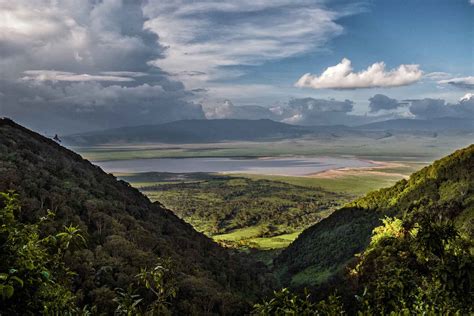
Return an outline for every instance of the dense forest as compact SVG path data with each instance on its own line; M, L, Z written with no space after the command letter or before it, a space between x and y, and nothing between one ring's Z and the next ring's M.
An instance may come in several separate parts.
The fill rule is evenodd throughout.
M1 119L0 124L0 192L16 192L16 208L2 200L2 207L12 213L19 225L41 225L36 230L36 242L58 234L71 225L80 231L86 242L80 247L73 247L63 251L61 259L72 276L67 287L73 292L75 305L94 307L98 313L112 314L117 308L116 300L120 293L130 291L142 299L139 306L151 306L155 297L143 286L138 286L136 277L142 269L154 269L163 260L169 261L175 281L176 292L168 309L175 314L241 314L251 307L250 302L264 295L274 285L268 270L263 264L254 263L241 254L238 256L220 247L158 203L151 203L145 196L125 182L119 180L53 141L26 129L7 119ZM0 274L17 268L2 258L13 253L1 253ZM0 311L11 304L10 312L21 306L20 301L10 300L1 303ZM50 213L54 214L54 220L40 221ZM46 253L53 251L47 247L42 243L41 252ZM28 277L42 278L32 275L36 270L27 273ZM9 232L1 232L3 238L7 238ZM61 271L57 278L67 272ZM57 266L52 261L49 265Z
M281 182L262 179L254 180L245 177L205 174L182 175L180 181L165 181L172 176L165 174L151 173L120 177L127 181L138 183L143 179L146 183L140 186L140 190L153 200L159 201L172 209L174 213L200 231L209 236L229 233L239 229L254 227L261 231L251 237L271 237L300 231L318 222L329 215L344 202L349 201L349 196L324 190L320 188L299 186ZM156 183L147 184L151 179L155 179Z
M54 142L5 119L0 119L0 213L0 314L139 315L240 315L245 314L274 315L397 314L472 314L473 296L474 145L460 150L388 188L373 192L362 198L348 204L303 232L298 239L275 259L274 270L240 252L222 248L157 202L152 203L140 192Z
M414 252L413 256L419 256L418 250L431 246L422 244L417 251L416 246L417 242L429 242L431 237L439 253L456 251L452 248L464 243L463 251L456 252L466 261L465 266L471 269L466 276L464 268L455 269L445 273L444 280L438 280L441 284L457 282L454 274L462 274L469 286L465 288L467 296L472 299L472 255L472 242L474 223L474 144L450 155L415 173L407 180L402 180L392 187L372 192L336 211L330 216L302 233L275 261L276 268L282 276L283 283L289 286L299 287L308 286L318 290L348 284L345 280L348 267L356 264L360 260L364 261L375 260L370 267L358 268L367 280L382 282L376 278L377 272L386 273L385 277L406 286L405 282L414 281L409 277L405 280L397 279L390 271L394 272L398 263L406 263L404 259L399 262L393 258L388 258L383 265L375 255L386 256L387 252L406 253ZM422 236L413 232L430 230L423 241L417 240ZM430 257L420 267L429 267ZM393 233L393 220L398 226L397 231ZM390 234L394 234L401 239L392 240ZM435 254L439 260L445 261L440 254ZM363 252L358 258L353 255ZM422 251L433 251L429 249Z

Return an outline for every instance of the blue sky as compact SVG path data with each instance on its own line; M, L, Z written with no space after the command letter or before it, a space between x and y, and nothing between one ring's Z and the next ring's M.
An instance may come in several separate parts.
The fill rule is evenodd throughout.
M430 111L440 116L474 116L474 0L369 0L353 1L331 0L142 0L59 0L0 0L0 36L0 115L9 116L33 128L63 130L68 132L112 127L159 123L192 118L268 118L295 124L340 124L361 123L365 114L381 119L400 117L427 118ZM255 105L261 107L239 107L245 105Z
M386 89L376 88L359 91L317 90L293 88L294 82L305 72L320 73L330 66L335 65L345 58L349 58L356 71L364 69L376 62L383 61L391 70L401 64L419 64L424 73L445 72L446 78L472 76L474 72L474 6L467 1L461 0L442 1L438 0L415 0L413 1L374 1L362 2L359 12L337 19L336 23L343 26L344 32L325 43L325 51L317 50L291 57L267 62L256 66L238 66L232 68L246 72L241 77L228 79L226 83L253 84L270 84L285 90L289 97L305 95L315 97L352 98L367 103L370 96L376 93L385 93L401 99L428 97L439 97L454 101L464 95L464 91L456 88L439 85L436 80L421 80L412 86L400 87ZM339 1L335 3L327 2L327 7L336 10L354 1ZM255 95L257 102L265 102L265 97ZM275 101L274 97L268 96L268 104ZM252 100L244 98L242 104ZM280 93L276 93L276 98L280 98Z

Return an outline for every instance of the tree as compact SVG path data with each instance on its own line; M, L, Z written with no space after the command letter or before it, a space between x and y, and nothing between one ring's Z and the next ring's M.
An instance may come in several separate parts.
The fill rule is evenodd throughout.
M279 291L275 291L273 298L261 304L257 304L254 306L253 315L270 316L328 316L345 315L345 312L338 296L329 296L328 300L323 300L317 303L311 302L309 293L306 289L303 298L291 292L286 288Z
M79 312L75 304L75 297L70 288L72 273L65 265L63 261L64 254L71 244L77 244L84 241L79 229L73 226L66 227L65 231L54 235L40 236L40 226L54 217L52 211L35 223L31 224L25 224L18 221L16 215L21 211L17 195L11 192L7 193L0 193L0 255L1 259L0 264L0 310L6 314L63 314Z
M383 225L375 229L370 245L359 257L359 263L351 272L360 289L365 293L359 297L362 310L377 314L402 313L412 312L416 314L472 314L474 257L471 252L474 245L472 240L463 237L456 229L453 223L442 216L444 211L420 210L415 212L403 220L387 218L383 221Z

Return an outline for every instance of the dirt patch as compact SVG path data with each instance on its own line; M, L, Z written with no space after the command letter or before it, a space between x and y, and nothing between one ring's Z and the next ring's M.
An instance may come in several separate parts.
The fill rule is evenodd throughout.
M406 166L405 164L397 162L386 162L367 160L371 163L375 165L370 167L348 168L343 168L328 170L321 172L309 175L309 177L327 179L339 178L347 176L367 175L369 174L373 175L391 177L407 178L410 176L402 173L382 171L385 169L389 169L402 168Z

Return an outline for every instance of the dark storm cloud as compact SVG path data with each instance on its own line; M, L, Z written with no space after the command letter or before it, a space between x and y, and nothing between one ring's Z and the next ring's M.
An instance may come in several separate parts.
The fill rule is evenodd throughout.
M18 118L19 122L38 130L53 133L66 133L131 125L151 124L189 118L204 118L201 106L186 101L186 92L182 89L166 89L162 86L145 84L128 87L117 85L105 86L97 82L81 82L62 84L45 84L27 83L19 84L7 82L0 82L5 89L0 96L0 110L3 116Z
M157 123L186 118L203 118L204 114L200 106L192 102L193 94L185 89L182 83L171 80L167 74L156 67L149 66L149 62L163 56L165 48L160 45L158 35L143 27L146 20L142 10L143 1L116 0L90 1L19 1L0 5L0 12L9 18L1 23L8 32L0 32L0 81L0 115L7 116L39 129L67 133L82 130L132 125Z
M474 119L474 98L468 98L460 100L458 103L452 104L448 103L442 99L436 99L424 98L426 99L414 100L410 100L411 104L409 108L410 112L418 118L423 119L430 119L446 117L451 117L469 119Z
M370 98L369 97L370 104L369 102L370 113L374 113L378 112L382 110L394 110L402 106L407 105L407 103L405 102L399 102L398 100L390 98L388 96L380 94L377 94Z

